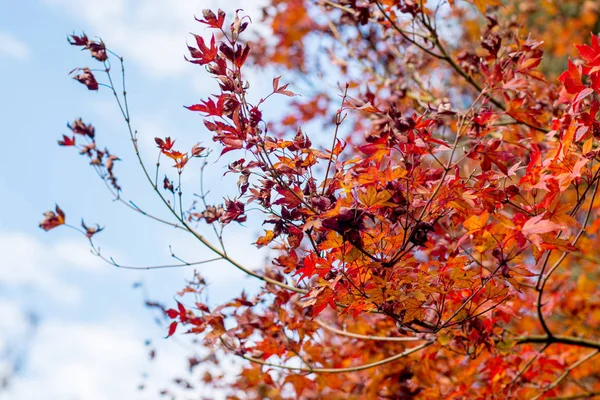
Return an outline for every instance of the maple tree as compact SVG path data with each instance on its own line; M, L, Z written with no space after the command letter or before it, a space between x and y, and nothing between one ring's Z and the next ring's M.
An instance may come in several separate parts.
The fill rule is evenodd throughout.
M127 101L123 59L99 41L73 34L70 43L89 51L101 69L76 68L73 78L91 90L108 90L117 100L145 178L171 215L167 220L152 215L126 200L113 168L118 157L99 147L94 127L79 120L68 125L74 135L64 135L58 145L76 148L89 162L116 198L135 212L189 233L216 256L264 283L255 295L242 294L215 308L197 300L207 283L197 274L172 307L158 306L170 321L168 336L184 332L199 336L215 356L201 360L218 370L224 353L246 360L233 384L217 373L204 373L203 384L224 390L232 398L448 398L589 398L600 394L600 365L594 357L600 352L600 287L598 281L600 210L596 197L599 183L600 37L589 33L598 22L596 2L457 0L426 3L414 0L273 0L264 10L264 23L272 29L268 38L248 31L250 20L241 12L205 11L198 22L207 28L208 36L196 35L186 58L218 81L220 92L186 108L201 115L221 154L235 155L226 172L239 176L236 196L212 205L200 189L201 205L190 205L180 179L187 167L210 152L199 144L184 150L171 138L156 138L158 156L172 159L172 166L154 171L142 161ZM273 249L272 262L258 272L229 257L221 239L226 225L246 222L250 217L267 227L254 245ZM244 70L274 66L286 72L268 85L249 85ZM285 115L276 120L263 120L264 109L276 98L288 99ZM66 224L65 214L57 205L40 225L45 231ZM82 224L81 232L92 242L101 227ZM339 84L336 89L310 83L328 79ZM319 133L308 137L305 126L318 127ZM214 227L214 241L205 232L205 224ZM570 33L566 42L553 28ZM190 358L191 369L202 361Z

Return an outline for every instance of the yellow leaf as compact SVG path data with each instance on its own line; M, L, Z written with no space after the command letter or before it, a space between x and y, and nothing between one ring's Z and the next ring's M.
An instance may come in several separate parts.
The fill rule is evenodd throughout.
M442 334L437 337L437 341L443 346L444 346L448 345L451 341L452 340L452 336L449 334Z
M368 207L371 207L377 205L382 205L386 202L391 198L391 194L389 191L385 190L378 192L374 185L368 187L367 192L359 192L358 197L361 203L362 203Z
M571 124L567 130L565 132L562 138L561 139L561 143L563 152L563 155L566 155L575 137L575 133L577 129L577 125L575 124Z
M470 279L477 275L477 272L473 270L464 270L460 268L456 268L452 270L450 274L450 278L455 281L461 281L459 280L467 281L467 284L471 284Z
M472 0L472 2L483 15L485 15L487 6L499 6L503 4L498 0Z
M504 286L503 284L493 284L491 283L485 286L485 297L489 299L503 297L507 295L509 290L508 286Z
M270 230L267 230L264 236L260 237L255 243L259 248L269 244L273 239L274 237L274 232Z
M344 241L342 236L336 232L334 231L329 231L327 234L326 240L319 244L318 248L323 251L336 248L340 248L344 245Z
M487 231L483 231L483 232L479 237L475 238L474 244L476 249L478 253L483 253L488 250L495 248L497 245L497 241L491 233Z
M592 147L594 139L593 136L585 141L582 147L582 154L584 154L589 153L592 149Z
M503 339L503 340L497 343L496 348L501 354L508 354L513 346L514 346L514 341L509 339Z
M470 217L463 222L463 226L471 233L482 229L486 226L490 215L488 211L484 211L481 215L474 215Z
M345 262L353 262L360 259L365 256L356 247L352 247L350 251L346 254L342 256L342 260Z

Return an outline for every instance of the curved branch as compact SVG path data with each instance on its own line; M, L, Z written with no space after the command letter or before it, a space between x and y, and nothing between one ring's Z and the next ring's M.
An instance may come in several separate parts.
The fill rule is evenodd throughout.
M583 338L569 336L559 335L531 335L529 336L520 336L512 339L516 344L535 343L549 344L558 343L576 346L580 347L589 348L600 350L600 342Z
M553 389L557 386L568 376L571 371L592 358L600 352L600 350L594 350L581 358L565 370L565 372L559 376L556 380L549 385L545 387L541 393L533 398L532 400L536 400L543 396L546 392Z
M426 343L413 347L395 355L378 361L353 367L337 368L320 368L298 367L294 367L267 362L262 360L241 354L236 354L238 356L251 362L267 366L293 371L311 373L335 373L356 372L380 366L392 362L410 355L423 349L434 343L433 341L427 341ZM233 351L234 350L230 347L221 339L221 341L228 349Z
M218 261L223 259L222 257L218 257L206 260L188 263L187 262L176 264L169 264L149 266L129 266L120 264L115 261L112 257L108 257L108 258L101 254L100 250L96 248L92 243L92 253L97 256L101 259L108 264L121 269L142 270L164 269L173 268L179 268L197 265L206 264L212 262Z
M431 341L431 338L426 339L417 337L386 337L369 335L365 335L344 331L331 326L317 319L313 321L323 328L329 331L337 334L343 336L366 340L380 341L399 342L428 341L427 340Z
M516 384L523 375L529 368L533 363L533 362L551 345L547 343L532 357L528 360L526 364L519 370L517 374L506 387L506 390L510 389L514 384Z
M150 175L147 168L142 159L137 141L136 133L132 128L125 89L123 92L123 102L119 97L114 87L109 65L105 62L105 69L113 94L128 128L128 132L133 145L136 157L148 181L155 192L181 225L206 247L217 255L248 275L263 281L296 293L307 294L307 290L302 289L280 282L279 281L257 273L243 266L230 258L223 252L218 249L214 246L206 239L192 228L177 212L170 204L154 183L153 179ZM120 60L123 79L125 82L124 63L124 58L117 56Z
M543 304L542 305L543 298L543 294L545 286L553 272L558 268L569 253L568 251L565 251L556 262L555 262L546 275L544 275L544 271L545 263L540 274L536 287L539 288L538 291L537 305L536 306L538 317L544 331L547 335L552 336L551 332L545 321L542 310ZM599 183L597 182L594 188L588 209L581 227L578 233L572 243L573 247L576 244L585 231L593 206L598 190ZM547 262L550 256L549 252L545 262ZM598 176L597 172L596 176Z
M594 392L590 392L572 395L563 396L555 397L548 398L548 400L571 400L586 399L590 399L594 397L599 397L600 395L600 391L592 391Z
M448 326L448 325L468 304L489 282L492 279L496 276L496 273L500 270L501 266L500 264L492 273L485 278L480 287L471 294L446 321L440 325L441 326L435 329L438 331Z

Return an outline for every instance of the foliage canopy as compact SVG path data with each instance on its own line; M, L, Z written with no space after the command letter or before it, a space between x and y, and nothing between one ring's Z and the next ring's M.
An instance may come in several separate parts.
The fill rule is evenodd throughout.
M201 115L221 155L234 158L226 171L239 177L237 194L216 204L210 203L203 188L183 188L180 178L188 168L205 168L209 150L199 144L184 150L170 138L155 138L159 160L155 171L139 157L138 139L127 100L123 59L99 41L73 34L71 44L89 51L101 69L77 68L72 76L90 90L109 91L118 102L144 177L170 213L168 219L151 215L127 200L115 174L116 155L98 145L95 128L79 119L68 125L72 132L58 143L84 154L116 199L137 213L189 233L221 259L264 282L260 293L242 294L215 308L198 300L206 284L199 274L183 291L179 303L161 309L171 321L168 335L185 332L199 336L217 356L204 360L219 369L222 351L245 359L240 376L230 385L217 374L205 374L203 382L228 392L231 398L457 399L470 398L586 398L600 394L600 364L591 359L600 352L599 214L600 66L600 38L588 32L598 30L598 5L595 1L405 0L273 0L264 10L264 22L272 31L266 37L250 31L250 20L241 12L206 11L197 19L206 31L194 36L187 60L218 81L220 92L186 108ZM246 222L249 217L267 226L254 245L273 249L272 261L256 272L229 256L222 240L229 224ZM285 73L268 84L246 81L249 68L279 69ZM65 213L57 206L40 225L45 231L66 224ZM266 121L262 113L275 99L287 99L284 116ZM83 224L81 230L99 256L92 239L102 228ZM193 190L199 191L200 204L190 206ZM335 91L321 81L337 83Z

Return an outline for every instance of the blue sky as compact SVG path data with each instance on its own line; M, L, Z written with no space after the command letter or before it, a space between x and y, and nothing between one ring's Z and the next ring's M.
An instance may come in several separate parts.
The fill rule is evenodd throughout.
M175 137L183 148L198 142L212 143L199 116L182 108L217 90L201 67L185 63L183 56L189 32L205 33L204 27L193 20L194 15L217 4L212 0L34 0L16 1L0 0L0 115L2 122L0 157L0 307L0 351L27 333L27 312L34 311L41 321L28 345L24 364L4 395L12 399L157 399L157 391L179 372L185 371L185 338L164 339L165 331L156 326L151 315L143 306L141 291L132 289L132 284L141 280L152 298L168 303L192 276L192 268L140 272L115 269L91 255L85 239L64 228L45 233L37 227L44 212L58 203L67 214L67 221L77 225L82 216L89 223L97 222L106 227L96 241L105 253L125 264L148 265L170 262L169 244L186 261L197 261L211 256L193 240L132 213L112 199L85 160L72 149L58 147L55 141L68 131L65 124L78 117L94 124L99 144L106 146L123 160L114 167L126 197L147 210L167 216L143 180L128 141L124 124L108 91L90 92L67 76L72 68L95 65L88 55L67 44L66 34L84 31L91 37L99 36L126 59L133 124L140 132L141 148L147 160L155 160L154 137ZM227 265L216 263L198 268L210 284L211 301L217 302L236 295L244 288L255 288L256 284ZM251 225L247 229L232 227L227 235L232 255L250 266L258 266L265 256L248 244L260 229ZM211 164L207 182L216 203L221 196L236 194L235 181L223 175L224 160ZM229 11L242 7L258 22L261 0L228 1ZM197 190L198 167L187 172L183 182L190 192ZM150 339L158 351L156 361L149 363L145 340ZM146 391L138 392L136 388L145 372L150 382ZM219 396L199 388L195 394ZM0 358L0 374L8 364Z

